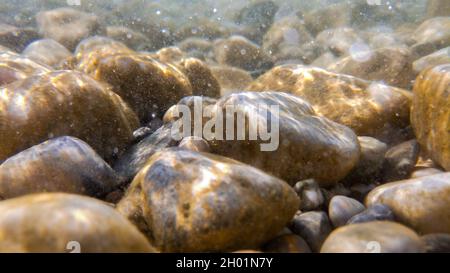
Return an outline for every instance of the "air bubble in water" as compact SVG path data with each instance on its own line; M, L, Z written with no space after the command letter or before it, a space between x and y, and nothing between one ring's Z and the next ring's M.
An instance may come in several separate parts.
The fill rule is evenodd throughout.
M357 61L358 62L363 62L367 61L371 58L372 54L371 48L366 44L361 42L360 42L352 44L349 50L349 53L353 60Z

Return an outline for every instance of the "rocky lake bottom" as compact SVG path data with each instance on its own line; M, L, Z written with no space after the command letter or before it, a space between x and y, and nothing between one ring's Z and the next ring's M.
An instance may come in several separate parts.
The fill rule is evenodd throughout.
M100 0L0 0L0 252L70 252L74 246L81 252L134 252L342 253L450 253L450 2L446 0L365 1L223 0L112 1ZM178 138L174 137L174 128L183 128Z

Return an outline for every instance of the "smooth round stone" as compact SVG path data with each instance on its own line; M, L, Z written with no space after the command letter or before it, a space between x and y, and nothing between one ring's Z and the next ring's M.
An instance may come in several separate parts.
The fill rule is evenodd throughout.
M365 206L356 200L345 196L337 196L333 197L330 202L328 212L330 219L332 223L335 227L339 227L345 225L349 219L365 210Z
M421 147L431 158L435 162L444 168L445 170L450 171L450 139L448 134L450 126L450 64L438 66L425 70L418 77L414 89L414 97L411 112L411 123L418 141Z
M197 152L209 152L210 148L208 142L203 139L195 137L196 136L190 136L192 137L187 137L183 138L178 147Z
M360 147L356 136L352 130L347 127L323 117L317 116L311 105L302 99L286 93L278 92L243 92L230 94L219 99L215 105L216 109L221 109L224 114L227 108L233 106L238 114L246 117L246 124L249 119L248 109L254 109L251 113L256 115L251 120L252 124L257 124L259 130L268 128L273 121L278 123L278 132L272 132L270 141L263 141L259 138L251 141L227 140L221 140L213 139L209 141L212 153L232 158L263 170L286 181L292 185L301 180L313 178L322 186L330 186L334 185L348 174L358 161L360 153ZM245 135L250 136L250 126L245 126ZM262 113L257 109L267 109L267 113ZM235 118L234 127L239 128ZM278 106L278 109L273 109L273 106ZM222 115L224 120L227 115ZM222 124L226 124L225 119Z
M425 252L425 248L419 236L412 230L405 226L394 222L382 221L374 222L362 223L344 226L333 231L326 240L322 246L321 253L421 253Z
M93 196L94 197L103 197L107 194L115 189L120 183L120 179L107 163L86 143L78 139L71 137L59 137L34 146L11 157L0 165L0 196L4 199L11 198L32 193L47 192L62 192Z
M235 92L239 92L247 87L253 80L252 76L246 71L242 69L237 68L228 66L212 66L211 71L216 79L217 79L220 85L221 89L221 95L223 96Z
M388 206L381 204L375 204L362 212L350 218L347 224L366 223L366 222L379 221L394 221L395 217L392 211Z
M348 51L349 56L339 60L335 63L329 66L327 70L342 74L350 75L367 80L374 81L382 81L389 85L401 88L410 89L415 78L416 74L413 70L413 53L406 47L385 47L373 50L363 43L362 47L366 46L369 48L365 49L360 49L355 46L355 44L350 44Z
M140 233L136 227L107 204L92 198L69 194L54 193L46 194L33 194L0 202L0 252L66 252L77 251L76 247L80 246L79 251L83 253L93 252L97 253L106 252L154 252L153 247L149 244L144 235Z
M152 56L158 60L164 63L173 63L178 62L180 61L186 57L186 53L184 52L179 48L175 46L169 46L171 47L166 47L159 50L154 54Z
M450 47L446 47L431 54L423 57L417 60L413 63L413 68L416 73L420 73L426 69L436 66L450 63Z
M118 210L142 229L153 245L165 252L204 252L231 251L241 249L256 249L275 236L291 220L297 209L300 201L291 187L286 183L255 168L224 157L176 148L172 148L155 153L134 179L124 198L118 205Z
M281 19L274 23L264 35L262 45L262 49L266 52L270 52L272 57L276 60L280 58L279 56L283 54L282 52L284 48L289 47L300 47L301 45L311 43L314 39L314 38L305 27L305 25L298 17L294 16L288 16Z
M363 183L367 184L375 181L379 174L383 166L383 163L385 158L385 154L388 149L386 144L374 138L370 137L358 137L359 142L361 147L361 153L360 158L358 163L348 176L344 179L345 183L351 185L359 183Z
M215 58L219 64L223 65L227 65L240 68L248 71L252 71L266 68L271 66L272 64L271 58L256 44L244 37L235 35L230 37L226 39L221 39L217 40L214 44L214 50Z
M77 46L75 50L74 54L76 58L76 62L78 63L82 62L85 58L89 58L89 54L97 51L102 52L135 52L129 48L123 43L104 36L95 36L89 37L82 40Z
M412 39L417 43L412 46L412 50L417 54L421 56L425 56L445 47L449 46L450 42L450 17L437 17L431 18L425 21L417 27L412 35Z
M330 28L323 31L318 34L315 41L317 43L328 50L332 52L337 56L346 56L350 54L351 49L353 44L362 44L363 40L354 29L347 27L343 27L341 28Z
M376 82L372 82L351 76L330 72L326 70L314 67L309 67L293 64L275 67L256 79L246 90L255 91L263 91L270 90L289 93L299 97L310 103L318 115L324 116L338 123L348 126L359 136L370 136L387 143L396 141L401 130L409 126L410 122L410 110L412 98L411 92Z
M413 228L422 234L435 233L450 233L450 219L449 215L450 209L450 173L445 173L389 183L378 187L369 193L366 199L366 205L371 206L377 204L383 204L389 206L393 212L397 220Z
M288 235L283 235L276 238L265 244L262 250L268 253L311 253L311 250L308 245L300 236L292 234L286 234Z
M28 77L0 89L0 119L2 123L0 129L0 157L1 161L19 152L53 137L64 136L68 135L79 138L87 143L103 158L108 161L115 156L120 155L133 138L133 132L138 126L138 120L134 113L117 94L111 91L110 87L93 79L86 75L79 72L63 70Z
M83 39L103 32L103 30L100 25L99 19L96 15L87 13L70 8L59 8L51 10L39 12L36 16L36 21L40 34L46 38L52 39L60 43L70 50L74 50L78 43ZM64 20L60 19L64 17Z
M409 178L411 174L415 167L419 157L420 149L419 145L416 140L411 140L397 145L391 148L386 152L385 157L383 169L383 177L382 181L385 182L396 181Z
M102 47L94 46L90 53L81 55L78 59L77 70L81 71L91 76L97 80L109 83L115 92L123 98L137 114L142 124L145 123L156 117L161 117L168 108L175 104L182 98L186 96L192 95L192 87L188 77L178 68L174 65L169 63L162 63L149 54L135 52L116 44L113 44Z
M72 57L72 53L59 43L51 39L42 39L34 42L30 44L26 47L22 53L22 55L27 57L31 59L36 62L56 68L60 66L62 62L71 57Z
M331 224L326 213L321 211L310 211L312 212L297 213L290 224L290 228L292 232L298 235L305 240L314 252L319 252L322 245L325 240L332 230Z
M319 186L317 182L312 179L306 180L295 183L294 189L297 193L300 199L301 204L299 209L303 211L310 211L316 209L320 207L324 204L324 198Z
M20 80L24 79L32 75L49 72L51 71L51 68L45 65L41 65L26 57L17 54L10 51L0 51L0 87L7 84Z
M194 58L184 58L179 61L174 63L188 78L191 84L192 88L192 94L195 96L207 96L213 98L220 97L220 85L218 81L207 64L198 59Z
M426 251L428 253L450 253L450 234L446 233L435 233L431 234L427 234L421 238L425 245Z

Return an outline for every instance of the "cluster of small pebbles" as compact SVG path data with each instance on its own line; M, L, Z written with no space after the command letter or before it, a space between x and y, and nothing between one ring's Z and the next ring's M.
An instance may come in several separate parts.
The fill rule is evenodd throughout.
M216 3L204 14L197 12L210 8L196 2L188 5L173 1L102 1L76 7L46 3L40 7L19 9L9 2L0 8L0 252L71 252L71 243L76 242L83 252L234 252L329 253L450 252L450 8L447 0L416 1L412 4L374 6L359 0L320 6L299 1L259 0L245 5ZM271 109L250 118L244 110L235 112L263 127L278 119L278 146L273 150L261 149L267 140L237 140L191 136L176 140L171 129L182 121L177 112L184 107L194 110L196 102L216 110L212 115L219 120L230 105L239 109L255 109L262 105L278 106L278 112ZM252 134L251 125L240 128L235 122L232 127L248 136Z

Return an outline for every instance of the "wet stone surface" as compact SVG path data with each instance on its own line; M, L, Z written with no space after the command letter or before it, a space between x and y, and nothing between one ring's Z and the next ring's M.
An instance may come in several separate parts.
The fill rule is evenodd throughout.
M0 252L70 252L78 246L67 242L75 240L81 244L81 252L233 252L242 253L397 252L449 253L450 109L449 99L450 67L450 5L448 0L369 1L361 0L234 0L176 0L154 1L132 0L94 0L68 1L2 0L0 6Z
M423 234L444 232L445 233L449 232L450 227L449 222L450 221L449 214L450 198L449 194L450 190L449 172L418 178L389 183L378 187L371 191L366 199L366 205L369 206L377 204L383 204L388 206L393 212L397 220L412 227L417 231Z
M414 88L414 97L411 112L411 122L418 141L423 149L427 152L432 159L446 170L450 170L450 140L449 135L450 121L449 117L450 113L450 99L449 95L450 89L450 65L441 65L426 70L420 74L416 81Z
M155 252L144 236L138 231L136 227L107 204L95 199L72 194L50 193L29 195L0 202L0 252L70 252L75 247L80 247L79 251L86 253L93 252L109 252L113 253L128 252ZM78 245L70 245L69 242L78 242Z
M61 137L49 140L41 144L32 147L24 151L9 158L0 165L0 195L5 199L24 195L32 193L47 192L62 192L73 193L101 198L118 187L121 181L117 174L112 170L110 166L99 157L91 147L81 140L71 137Z
M384 221L373 222L349 225L340 228L333 231L322 246L321 253L420 253L425 252L425 247L420 238L414 231L407 227L397 223Z
M257 248L276 235L289 221L299 206L299 200L294 191L285 182L247 165L225 158L208 154L176 149L170 149L155 153L134 179L125 197L118 205L119 212L126 216L140 227L155 246L162 251L177 252L221 251Z
M0 129L0 134L2 141L0 145L0 160L4 160L10 156L32 146L54 137L68 135L76 137L88 143L99 155L108 160L119 154L121 154L132 139L132 132L138 125L137 117L118 95L112 92L108 87L81 73L72 71L57 71L31 76L0 88L0 119L4 121Z
M371 82L345 75L333 73L319 68L312 68L299 65L282 65L274 68L254 81L247 89L255 91L266 91L270 90L290 93L310 102L318 114L349 127L361 136L370 136L380 139L393 141L399 130L408 126L409 122L409 114L412 96L408 91L392 87L375 82Z

